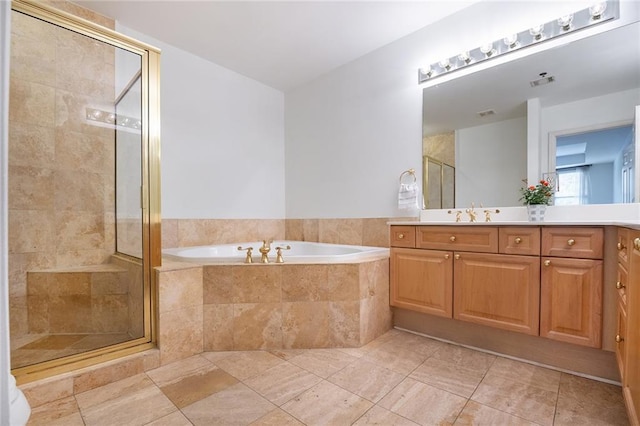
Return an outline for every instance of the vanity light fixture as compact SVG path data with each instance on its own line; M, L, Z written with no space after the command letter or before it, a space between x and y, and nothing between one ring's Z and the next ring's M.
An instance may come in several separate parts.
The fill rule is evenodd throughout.
M419 85L439 77L490 59L495 58L513 51L553 39L576 31L612 20L618 19L619 9L619 0L610 0L608 1L595 3L591 6L570 14L564 15L552 21L540 24L523 31L506 36L500 40L486 43L476 48L441 60L419 69L418 76Z
M85 116L87 120L93 122L98 123L103 126L114 127L116 126L133 129L141 129L141 121L140 119L122 115L121 114L117 115L115 113L87 107Z

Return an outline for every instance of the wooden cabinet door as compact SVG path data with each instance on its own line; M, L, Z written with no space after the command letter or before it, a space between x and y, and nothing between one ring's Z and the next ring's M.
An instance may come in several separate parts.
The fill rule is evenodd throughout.
M454 253L454 318L504 329L538 336L539 326L539 303L540 257L525 256L468 253Z
M616 346L615 350L616 358L620 373L624 385L625 370L626 358L627 322L626 305L618 297L617 322L617 327L615 339L616 341Z
M391 283L390 304L396 307L444 317L452 318L452 252L442 251L394 248L391 250L390 269Z
M549 258L543 258L541 289L540 324L540 336L570 343L599 348L601 347L602 316L602 261L585 259Z
M640 231L630 231L630 237L629 258L629 271L627 291L627 321L628 326L626 336L625 348L627 352L625 366L625 378L623 378L623 391L631 425L639 425L640 403L640 292Z

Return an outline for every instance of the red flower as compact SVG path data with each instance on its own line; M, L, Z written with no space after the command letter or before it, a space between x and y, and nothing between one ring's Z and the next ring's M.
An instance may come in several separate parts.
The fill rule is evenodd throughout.
M530 185L528 189L531 190L535 190L535 186L532 185L531 187Z
M545 186L549 186L549 182L545 180L541 180L540 183Z

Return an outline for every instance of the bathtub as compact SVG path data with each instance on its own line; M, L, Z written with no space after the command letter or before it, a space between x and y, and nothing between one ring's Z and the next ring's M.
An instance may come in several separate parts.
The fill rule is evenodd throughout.
M276 259L276 246L284 247L288 245L291 249L282 251L283 258L285 263L342 263L363 261L378 258L389 257L389 248L309 242L279 240L271 243L271 250L269 254L269 263L274 263ZM262 246L261 242L246 242L240 243L165 249L162 250L163 255L170 259L207 264L214 263L243 263L246 256L246 251L239 251L238 247L253 247L253 263L260 263L261 255L258 250Z

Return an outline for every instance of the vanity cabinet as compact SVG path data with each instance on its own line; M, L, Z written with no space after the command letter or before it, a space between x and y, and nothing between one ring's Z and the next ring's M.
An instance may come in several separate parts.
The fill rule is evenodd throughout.
M463 253L456 253L454 260L454 318L527 334L538 335L539 319L539 298L540 264L539 257L495 254Z
M485 325L497 328L593 347L601 347L602 313L602 277L603 229L599 227L490 226L449 226L415 225L415 248L405 249L406 239L396 244L398 230L391 226L391 306ZM410 235L405 228L402 233Z
M621 372L624 399L631 424L635 425L639 424L638 412L640 414L640 327L636 326L640 323L640 231L623 228L618 228L618 268L625 271L622 276L626 277L626 281L617 281L616 286L618 290L618 328L616 338L617 345L616 354Z
M540 320L540 335L552 339L597 348L601 348L602 312L603 241L604 237L603 229L598 227L580 227L546 228L542 228L542 257Z
M390 271L391 281L397 284L391 286L390 299L390 304L397 307L424 313L450 318L452 317L452 284L453 266L452 259L453 253L448 251L426 250L421 250L402 248L393 248L391 252Z

